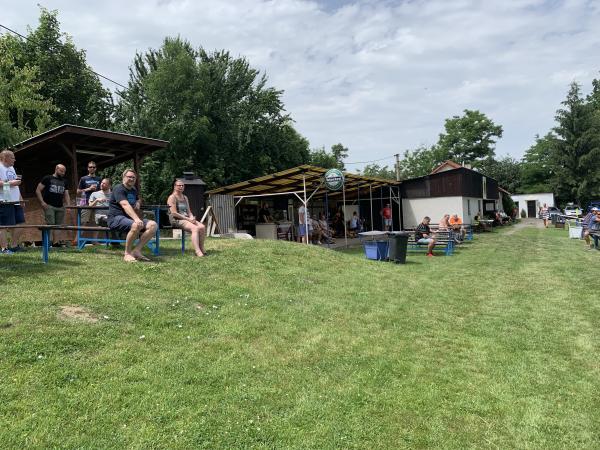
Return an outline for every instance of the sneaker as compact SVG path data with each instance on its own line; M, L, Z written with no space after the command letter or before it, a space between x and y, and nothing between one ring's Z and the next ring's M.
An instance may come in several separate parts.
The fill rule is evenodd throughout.
M0 249L0 254L10 255L14 254L14 252L7 248L5 249Z
M433 257L435 256L431 253L429 253L428 252L427 257Z

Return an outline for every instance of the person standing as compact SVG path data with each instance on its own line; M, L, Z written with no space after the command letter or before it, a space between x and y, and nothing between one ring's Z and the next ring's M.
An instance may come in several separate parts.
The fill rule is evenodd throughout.
M384 208L380 211L380 213L383 219L384 231L391 231L392 225L392 211L391 207L389 203L386 203Z
M310 214L302 203L298 210L299 224L298 230L298 234L300 242L309 243L309 237L312 233L312 226L310 218ZM308 228L308 234L307 231L307 226Z
M197 257L201 257L205 256L204 242L205 236L205 226L197 220L191 211L188 198L183 194L185 187L184 183L179 180L175 180L172 194L168 197L167 202L169 209L169 217L171 224L174 228L178 228L191 233L191 240Z
M65 178L66 168L62 163L55 166L55 172L51 175L45 176L38 184L36 191L36 195L44 212L45 221L47 225L63 225L65 217L65 205L70 204L70 198L68 190L68 180ZM56 234L52 231L51 236L55 247L60 245L58 241L54 241Z
M85 206L89 204L90 197L93 192L97 191L102 179L96 175L97 166L95 162L91 161L87 164L88 175L81 177L79 181L77 192L78 197L85 195L85 201L79 202L79 206ZM85 224L89 222L91 218L91 210L85 208L81 213L81 223Z
M545 229L546 228L548 228L549 211L546 203L544 203L542 207L540 209L540 215L541 219L543 219Z
M5 183L8 187L8 198L2 198L7 202L22 202L22 198L19 187L21 183L21 179L17 175L13 166L15 161L15 157L13 152L9 150L3 150L0 154L0 189L3 193L5 189ZM17 225L25 222L23 206L20 204L0 204L0 225ZM21 229L16 228L12 230L12 247L9 249L6 234L4 230L0 230L0 253L5 254L9 254L22 250L20 243Z
M143 261L150 261L141 252L144 247L150 240L155 233L157 228L157 223L153 221L141 218L139 212L140 204L138 194L135 186L137 175L135 171L131 169L126 169L122 175L122 184L117 185L113 190L110 198L108 216L108 226L113 230L118 231L127 232L124 257L124 261L128 262ZM139 238L138 244L134 248L134 242Z

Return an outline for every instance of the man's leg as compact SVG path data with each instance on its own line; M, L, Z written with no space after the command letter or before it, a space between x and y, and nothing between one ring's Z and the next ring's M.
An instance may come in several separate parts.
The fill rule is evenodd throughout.
M136 260L133 252L134 252L133 246L134 242L138 237L140 233L141 227L134 223L133 223L126 237L124 260L128 262Z
M45 223L48 225L54 225L56 224L56 220L55 213L56 208L50 205L48 205L44 212ZM50 244L55 244L55 233L52 231L49 232L50 238Z
M16 228L13 229L11 234L12 240L12 247L17 250L20 250L21 238L24 229ZM15 222L18 226L18 224L24 224L25 222L24 211L21 205L14 205L15 215Z
M142 255L141 251L143 248L152 238L155 235L157 227L157 223L153 221L149 220L149 221L145 222L145 230L142 234L139 239L138 245L134 248L132 252L133 256L137 259L147 259ZM133 239L131 243L133 245ZM129 234L128 237L129 240Z

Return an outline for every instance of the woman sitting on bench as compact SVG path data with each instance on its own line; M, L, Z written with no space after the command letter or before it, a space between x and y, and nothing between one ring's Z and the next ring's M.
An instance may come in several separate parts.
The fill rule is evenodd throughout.
M178 228L191 233L191 240L197 257L201 257L205 255L204 245L205 233L205 227L202 223L198 222L190 210L188 197L183 194L185 186L183 182L175 179L173 192L168 198L167 203L169 207L169 217L171 225L175 228Z

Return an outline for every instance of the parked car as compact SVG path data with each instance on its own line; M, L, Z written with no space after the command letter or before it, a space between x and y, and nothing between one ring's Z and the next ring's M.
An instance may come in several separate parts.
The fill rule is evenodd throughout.
M564 212L565 215L570 216L576 216L580 214L581 210L579 206L572 203L570 203L566 205Z
M553 216L557 216L562 215L562 211L559 208L555 207L548 207L549 217L552 221Z

